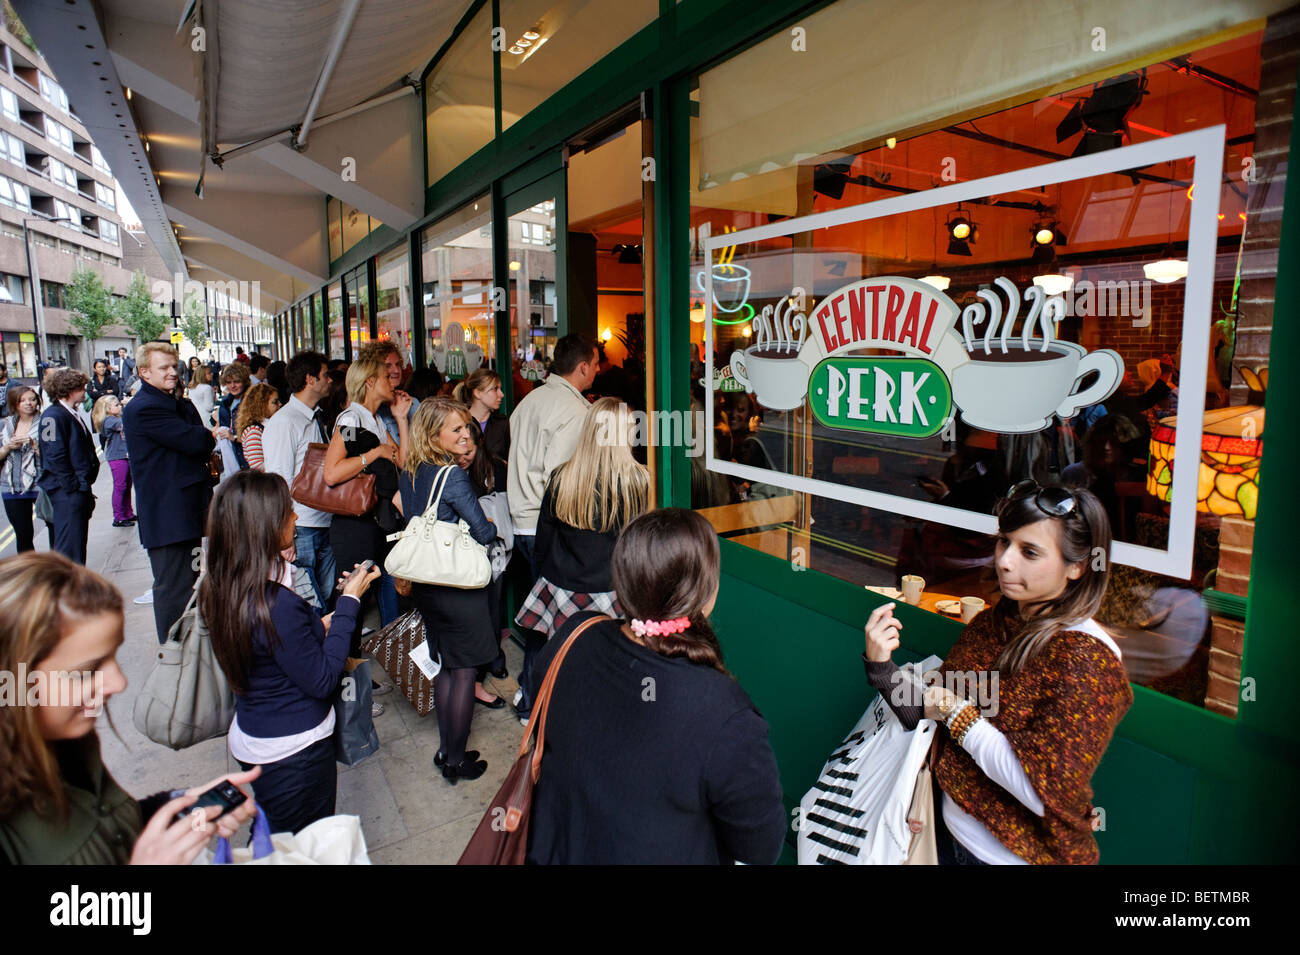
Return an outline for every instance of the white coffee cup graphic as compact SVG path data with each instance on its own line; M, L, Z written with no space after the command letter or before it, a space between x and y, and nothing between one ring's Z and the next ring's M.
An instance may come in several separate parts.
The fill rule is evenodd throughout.
M1044 350L1042 339L1029 339L1028 348L1012 346L1005 353L997 348L987 355L976 348L970 360L954 369L951 376L954 403L959 407L964 421L979 429L1003 433L1029 433L1041 430L1049 424L1052 416L1072 417L1081 409L1105 400L1118 386L1124 371L1123 359L1116 352L1106 349L1089 352L1079 344L1062 341L1050 341ZM1091 371L1099 376L1093 384L1076 393L1075 389Z
M798 409L803 405L807 390L809 370L794 351L783 357L765 357L756 353L760 351L760 346L753 345L743 351L733 351L730 361L732 376L749 392L755 394L762 405L775 411L788 411Z
M722 312L733 313L740 311L747 302L750 292L751 274L749 268L723 263L712 265L713 300L715 308ZM705 273L701 271L696 274L696 283L701 293L706 293Z
M901 588L905 602L912 605L918 605L926 584L924 578L917 575L904 575L901 579Z

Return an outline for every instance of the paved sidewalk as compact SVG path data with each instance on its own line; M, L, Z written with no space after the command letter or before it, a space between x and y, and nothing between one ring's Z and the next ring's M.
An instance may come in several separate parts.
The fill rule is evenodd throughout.
M378 753L355 767L339 766L338 813L359 815L372 861L376 864L454 864L513 762L522 730L510 706L494 711L477 706L469 747L480 750L490 767L482 778L450 786L432 764L439 737L435 712L421 719L397 689L380 698L387 711L374 722L382 745ZM135 605L132 600L151 588L153 574L135 528L112 527L111 474L104 466L95 487L97 506L90 523L88 565L111 580L124 595L126 640L117 657L128 680L128 688L112 700L98 724L105 764L124 788L138 798L162 790L192 787L240 767L227 752L225 737L176 752L150 741L135 730L132 717L135 693L154 663L157 644L151 605ZM506 642L510 673L518 673L523 653L510 641ZM44 525L37 519L36 549L49 548ZM7 523L0 512L0 544L9 539ZM391 680L374 664L375 677L385 684ZM0 549L0 558L14 554L12 542Z

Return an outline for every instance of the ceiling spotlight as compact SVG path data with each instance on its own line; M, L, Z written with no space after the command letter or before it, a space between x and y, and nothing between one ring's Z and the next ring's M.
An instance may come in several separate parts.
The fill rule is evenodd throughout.
M508 52L517 55L522 54L525 52L524 48L517 45L514 45L509 48Z
M516 41L516 45L523 47L528 47L532 45L532 41L521 37L520 39Z
M959 203L955 213L947 220L946 227L950 236L950 241L948 247L948 254L968 257L972 255L969 245L977 240L977 231L976 226L964 213Z
M1092 94L1082 101L1076 102L1058 126L1056 132L1057 143L1063 142L1081 132L1084 134L1072 153L1072 157L1094 154L1122 146L1124 134L1128 132L1127 116L1141 101L1147 91L1145 73L1130 73L1106 81L1094 87Z
M845 185L850 181L850 174L854 158L850 156L830 162L814 165L813 191L839 201L843 197Z
M959 213L947 221L947 225L949 233L953 239L962 240L969 240L972 234L973 226L970 220L963 215Z
M527 30L521 35L526 39L532 41L536 40L540 38L540 33L533 30Z
M521 269L521 263L518 261L511 261L509 264L509 271L517 271Z
M634 264L638 265L642 264L641 246L626 244L617 244L612 250L613 253L618 255L618 262L621 264Z
M1039 225L1034 234L1034 243L1041 245L1048 245L1052 243L1055 237L1053 230L1045 226Z
M1188 264L1186 260L1167 258L1151 263L1146 263L1143 267L1144 273L1147 279L1164 284L1168 284L1186 278L1188 271Z

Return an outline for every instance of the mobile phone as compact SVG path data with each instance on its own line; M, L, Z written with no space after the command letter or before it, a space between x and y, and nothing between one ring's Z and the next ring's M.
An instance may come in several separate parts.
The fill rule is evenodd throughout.
M218 817L225 815L242 805L249 797L235 785L226 780L222 780L199 796L194 804L177 814L176 821L181 821L189 817L195 809L203 809L209 806L220 806L222 810Z
M374 560L367 559L358 566L355 573L361 576L367 575L374 565Z

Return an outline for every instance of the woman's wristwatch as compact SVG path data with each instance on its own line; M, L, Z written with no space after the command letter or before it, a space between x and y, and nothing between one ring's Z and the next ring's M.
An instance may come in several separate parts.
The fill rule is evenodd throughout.
M365 453L361 453L360 457L362 464L362 470L366 469L367 463Z

